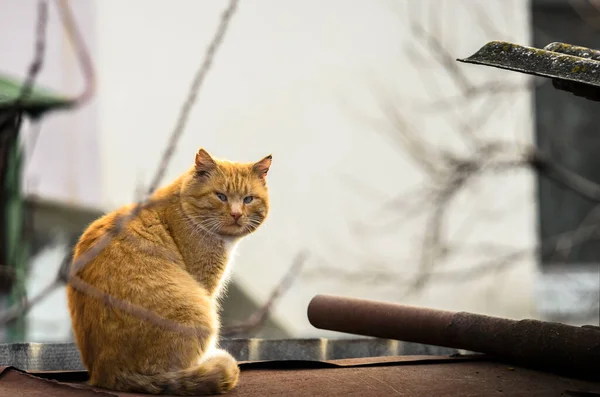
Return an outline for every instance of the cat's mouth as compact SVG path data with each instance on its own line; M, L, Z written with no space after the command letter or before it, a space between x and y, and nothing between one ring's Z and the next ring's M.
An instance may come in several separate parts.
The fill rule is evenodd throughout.
M227 235L236 236L244 234L248 231L247 230L245 223L240 220L236 221L234 221L226 225L222 226L220 232L223 234Z

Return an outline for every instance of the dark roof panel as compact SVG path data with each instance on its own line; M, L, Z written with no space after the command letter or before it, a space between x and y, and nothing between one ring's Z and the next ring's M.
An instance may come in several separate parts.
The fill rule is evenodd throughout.
M478 356L454 357L413 356L323 361L276 361L240 363L241 371L240 385L227 396L287 396L291 397L318 396L358 396L362 397L399 395L406 396L492 396L496 395L513 396L552 396L585 395L580 392L600 393L600 383L571 379L533 370L508 366L479 355ZM83 383L86 375L85 371L26 373L10 367L2 367L0 377L0 395L15 395L41 397L78 396L138 396L137 394L123 393L90 388Z

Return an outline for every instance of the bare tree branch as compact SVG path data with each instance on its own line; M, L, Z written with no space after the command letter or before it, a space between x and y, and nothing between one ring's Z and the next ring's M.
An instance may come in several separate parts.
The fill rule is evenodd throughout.
M186 99L182 107L181 112L174 129L170 136L167 147L163 153L159 166L150 185L146 198L137 204L129 214L117 220L115 227L91 248L73 262L71 274L69 278L69 284L79 291L102 300L108 305L119 308L131 314L137 315L158 325L164 327L168 326L181 332L188 332L194 334L205 331L183 326L172 321L164 319L152 312L127 302L122 301L110 296L86 283L77 276L78 272L109 244L112 238L122 230L129 221L137 216L143 208L153 205L150 196L158 187L164 175L174 153L178 141L184 132L190 112L204 80L212 64L217 51L222 43L230 21L236 10L238 0L230 0L229 5L223 13L218 28L205 54L202 64L193 81Z
M487 275L494 271L507 270L516 265L522 260L533 256L537 253L555 253L567 255L569 251L589 241L600 240L600 222L592 225L582 225L571 231L547 239L537 246L529 248L517 248L502 246L495 247L478 244L469 249L473 252L482 252L490 251L492 257L458 269L433 271L426 275L429 283L453 283L471 281ZM383 267L377 268L373 266L354 270L320 264L319 266L307 269L304 273L305 277L312 278L333 277L348 282L359 282L364 285L384 285L388 284L415 291L420 284L419 278L395 271ZM398 268L403 266L394 266Z
M81 94L78 95L75 100L76 105L79 106L88 101L94 95L96 87L96 81L93 63L76 22L73 16L68 0L55 0L62 22L66 34L74 48L84 79L85 86Z
M584 23L596 30L600 29L600 5L597 1L591 0L568 0L568 2Z
M519 93L522 92L529 92L545 82L542 78L527 78L525 83L519 82L511 82L496 80L492 80L481 83L471 87L465 92L457 95L446 97L438 97L430 102L420 107L421 111L433 111L440 112L451 109L460 109L472 101L481 97L488 96L493 98L499 95Z
M34 56L29 66L26 78L22 86L18 97L0 121L0 130L4 130L4 126L5 122L11 122L15 115L21 112L23 103L31 94L36 79L43 65L46 46L46 31L48 15L48 6L46 0L40 0L37 7L38 11L37 16L37 20L35 28L35 39ZM6 145L0 145L3 147Z
M165 318L141 306L116 298L85 282L76 275L69 276L69 285L81 292L91 297L101 301L107 306L115 308L149 322L157 326L167 330L201 338L205 337L212 331L208 328L184 326L174 321Z
M263 326L276 302L291 286L297 277L300 271L308 259L309 254L305 251L300 251L295 257L290 267L275 289L272 290L271 294L265 303L245 321L239 324L227 327L222 329L221 335L226 336L233 336L253 331Z
M529 164L540 173L552 179L556 182L586 198L595 202L600 202L600 185L593 182L576 173L569 170L550 160L548 156L537 150L532 149Z
M191 109L194 104L205 78L211 67L217 51L222 44L224 38L228 28L229 23L237 8L238 0L230 0L228 6L222 14L220 23L214 36L206 52L202 63L194 78L189 90L188 96L181 109L180 115L170 137L154 177L150 184L147 196L151 195L156 189L163 178L180 136L182 135L188 120Z
M445 47L435 35L428 33L419 23L412 23L411 28L415 37L421 40L423 44L429 48L434 60L438 62L443 67L462 94L464 94L472 89L473 85L469 78L465 74L455 60L455 57L447 51Z
M526 260L532 260L539 252L561 254L564 260L584 243L600 239L600 212L589 213L587 220L574 230L555 239L548 239L532 247L495 247L490 251L487 242L475 244L467 254L464 249L466 245L465 229L474 230L474 225L485 226L479 213L461 222L458 240L449 233L456 225L453 216L455 203L463 199L478 200L478 189L492 177L513 173L533 173L551 179L584 198L600 204L600 185L562 166L530 143L511 142L503 136L485 136L485 127L494 118L506 115L512 119L511 109L518 94L525 94L546 81L540 78L498 78L490 71L491 77L475 78L457 63L444 34L435 17L441 10L432 4L433 26L429 29L409 10L409 22L413 34L407 57L421 76L423 89L430 98L424 103L415 97L416 107L404 98L401 103L383 90L377 98L388 128L378 128L378 133L386 134L401 156L412 161L422 177L422 188L386 199L385 212L364 215L367 220L360 222L356 236L362 241L370 235L378 237L402 226L412 217L425 215L417 266L404 274L398 272L405 264L384 259L378 266L360 259L360 267L356 269L321 264L305 272L305 277L335 277L349 283L401 286L409 294L421 291L428 283L469 281L505 271ZM468 10L476 20L482 35L498 36L503 33L481 9L470 4ZM449 126L448 130L466 150L457 150L452 140L441 143L437 137L437 131L427 131L425 121L436 117ZM456 90L448 90L448 84L437 84L437 76L452 84ZM473 238L485 241L487 236Z
M77 274L82 268L93 259L110 243L111 239L123 230L127 223L145 209L157 204L160 200L154 200L149 197L156 190L164 175L172 157L177 143L185 128L189 114L204 80L211 66L217 51L222 43L230 21L236 9L238 0L230 0L229 4L222 15L220 24L207 50L201 66L195 77L174 129L171 135L145 199L137 203L129 213L116 219L115 226L111 229L91 248L72 262L70 272L68 276L68 283L77 290L102 301L109 306L116 307L128 313L150 321L154 324L174 331L191 333L197 335L207 331L183 326L163 318L148 310L113 297L83 281ZM37 303L44 299L55 290L64 284L64 268L57 278L33 298L17 304L0 314L0 325L8 323L29 310ZM79 35L75 22L65 1L59 1L63 21L75 44L81 63L84 67L84 74L89 75L93 69L85 46ZM36 74L41 66L41 61L36 57L31 68ZM82 102L87 100L90 91L86 90L80 95L78 100ZM42 16L46 18L46 10L44 6Z
M0 314L0 325L4 325L9 324L28 312L33 307L40 302L44 300L56 290L64 286L64 284L61 279L56 278L39 293L31 299L23 298L21 302L18 302Z
M140 214L142 210L149 208L162 203L167 199L163 199L159 200L150 200L136 204L132 210L125 215L117 217L114 226L110 229L89 249L82 254L75 260L71 263L70 277L77 274L91 261L111 242L113 238L121 233L129 222Z

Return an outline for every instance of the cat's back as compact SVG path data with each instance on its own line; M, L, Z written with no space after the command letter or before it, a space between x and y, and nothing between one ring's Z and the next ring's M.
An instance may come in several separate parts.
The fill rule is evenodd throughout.
M142 308L165 320L184 325L197 323L199 318L207 317L205 313L194 308L211 307L210 299L181 265L177 248L174 244L168 229L155 211L143 211L128 222L118 234L113 237L110 231L133 207L128 206L103 216L90 224L81 237L75 248L74 259L84 256L109 233L112 237L109 243L82 268L78 275L89 287L121 302ZM117 306L107 305L106 300L68 284L67 297L73 330L84 364L95 377L107 375L101 371L112 371L114 361L118 361L127 368L134 371L143 363L152 361L157 351L156 344L169 346L169 338L173 338L173 333L167 333L149 321L140 321L139 317ZM95 368L104 368L99 372L95 372Z
M124 216L129 213L133 207L132 205L127 205L108 213L94 220L83 232L75 246L74 253L74 259L75 259L91 248L107 235L111 234L111 230L116 227L119 220ZM111 241L107 247L108 249L113 242ZM125 230L129 227L129 224L125 225ZM136 221L135 217L131 222L132 223Z
M172 251L174 248L171 237L168 232L168 228L156 213L145 209L131 219L126 219L135 205L127 205L115 211L106 214L92 222L82 234L75 246L74 253L74 260L81 256L108 237L109 241L102 250L95 255L91 259L85 269L94 263L101 262L108 256L118 255L119 253L142 248L150 244L160 249ZM115 234L115 228L119 228L119 232Z
M174 277L173 273L181 273L182 268L179 253L168 231L168 227L162 223L157 214L151 211L142 211L123 226L119 225L132 209L134 205L128 205L105 215L92 222L82 234L74 250L74 264L80 259L88 261L77 274L83 281L105 292L109 292L119 298L131 298L131 294L140 295L136 290L151 291L153 282L159 282ZM69 290L68 301L89 300L85 294L74 294ZM98 252L92 252L98 243L104 247ZM119 234L113 231L115 227L119 227ZM109 238L107 245L105 238Z
M168 226L163 223L156 212L144 210L128 221L116 235L111 230L133 209L134 205L129 205L100 217L89 225L80 238L74 249L74 264L80 259L90 260L76 273L83 282L109 296L167 315L176 309L176 300L185 298L186 291L197 287L195 280L185 269L180 253L169 232ZM67 299L74 322L88 322L87 317L92 321L107 316L110 311L102 300L96 297L67 284ZM97 244L104 245L101 251L87 257ZM103 241L107 236L111 239L105 246ZM169 297L178 298L174 300Z
M80 237L74 248L74 259L77 259L81 255L92 247L105 235L110 232L111 228L115 226L115 221L118 215L118 211L113 211L102 216L93 221L84 231Z

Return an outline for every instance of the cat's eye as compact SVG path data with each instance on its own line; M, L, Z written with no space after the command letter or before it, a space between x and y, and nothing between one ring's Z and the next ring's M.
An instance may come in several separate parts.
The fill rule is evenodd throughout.
M224 194L217 192L216 194L219 199L224 202L228 201L227 200L227 196Z
M247 204L251 203L254 199L254 197L252 196L246 196L243 200L245 204Z

